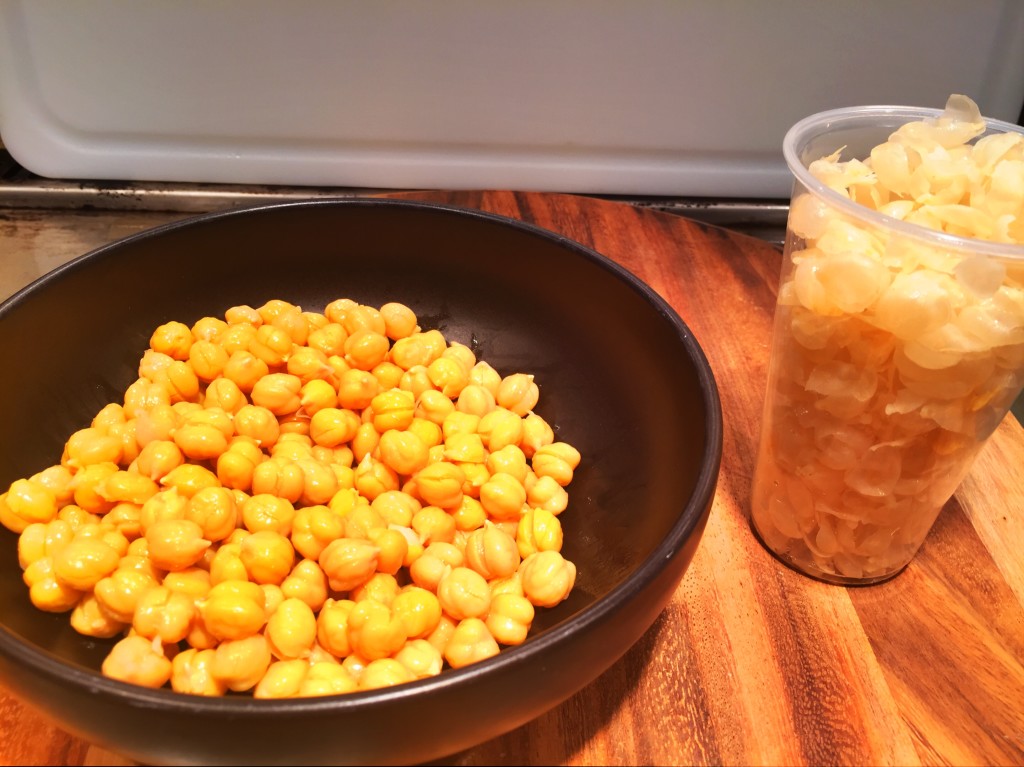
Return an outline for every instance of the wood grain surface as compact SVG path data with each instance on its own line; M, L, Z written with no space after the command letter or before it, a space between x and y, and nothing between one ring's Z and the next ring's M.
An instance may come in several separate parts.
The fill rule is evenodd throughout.
M668 607L644 637L599 679L564 703L517 730L438 763L458 765L934 765L1018 765L1024 763L1024 441L1024 431L1012 415L1004 419L909 567L892 581L871 587L846 588L813 581L780 565L750 532L748 502L763 397L780 252L765 242L674 216L587 197L494 191L387 194L477 208L528 221L591 246L642 278L674 307L705 350L720 389L726 431L721 476L709 523L696 556ZM181 218L182 214L143 212L57 212L0 210L0 299L62 262L133 231ZM132 764L60 730L0 690L0 764Z

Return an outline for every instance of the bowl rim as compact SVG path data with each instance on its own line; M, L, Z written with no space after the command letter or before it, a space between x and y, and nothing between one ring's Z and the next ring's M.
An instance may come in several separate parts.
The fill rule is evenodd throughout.
M165 688L151 689L103 676L100 672L73 664L48 651L26 643L0 623L0 654L63 684L71 684L94 692L105 691L140 707L205 714L242 713L264 717L329 711L339 713L392 703L433 691L442 691L529 662L550 647L562 644L566 639L608 619L661 574L670 561L681 551L714 502L721 462L724 430L719 390L708 358L693 334L676 310L649 285L606 255L563 234L509 216L448 203L390 198L360 197L328 197L270 203L194 215L127 235L91 250L46 273L0 303L0 319L19 302L67 272L104 257L109 252L181 229L225 219L260 215L286 208L355 207L409 209L456 217L464 217L511 228L529 236L542 238L613 274L649 302L671 326L692 362L705 405L704 428L706 445L694 489L674 524L645 560L602 598L520 645L502 648L500 654L459 669L448 668L440 675L385 688L318 697L277 699L257 699L245 694L213 697L184 694Z

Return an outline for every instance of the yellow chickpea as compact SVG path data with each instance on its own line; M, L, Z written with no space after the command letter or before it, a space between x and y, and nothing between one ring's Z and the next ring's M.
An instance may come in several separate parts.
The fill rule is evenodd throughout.
M329 587L326 575L314 559L302 559L295 566L286 578L282 582L280 586L283 597L299 599L308 605L312 610L317 611L322 607L328 597Z
M563 533L561 524L557 517L549 511L538 508L530 508L520 519L517 526L516 539L517 548L521 556L525 558L538 551L561 551L563 540Z
M224 368L222 375L235 383L242 392L250 396L256 384L271 372L268 364L247 349L232 351Z
M469 494L465 494L458 508L451 510L450 514L455 523L456 532L470 532L483 526L488 519L487 512L477 498L473 497Z
M251 690L265 674L272 661L272 655L269 643L265 636L260 633L240 639L226 640L217 646L211 666L211 672L214 678L233 691L240 692Z
M196 492L185 504L184 519L196 523L200 528L203 538L212 542L218 542L228 537L237 526L239 518L239 512L234 495L228 487L207 487Z
M372 502L377 496L384 492L397 490L400 486L399 478L396 472L381 461L372 457L370 454L366 454L355 469L353 479L355 488L366 498Z
M240 558L252 581L259 584L280 584L293 568L295 555L294 548L290 540L281 533L273 530L266 529L253 532L244 538L240 545Z
M72 610L70 617L70 625L80 634L87 636L99 638L108 638L121 634L126 624L118 620L106 610L93 594L85 594L77 603Z
M469 375L469 369L455 356L442 355L427 366L428 376L435 388L447 398L454 399L458 397L466 386L470 384Z
M315 614L308 604L298 598L286 598L269 618L264 632L272 653L276 657L283 660L290 660L308 657L312 646L316 639L317 628Z
M124 448L120 441L116 437L112 437L105 428L100 428L93 426L88 426L75 432L69 437L65 447L66 459L63 463L74 470L97 463L120 463Z
M226 580L213 584L205 599L201 600L197 605L207 630L219 640L234 640L254 635L262 629L267 620L265 592L257 584L240 580Z
M342 537L344 530L343 518L324 505L314 505L296 509L290 537L297 552L306 559L317 560L325 547L332 541Z
M114 548L101 540L77 536L65 545L59 548L53 556L53 573L58 581L72 589L80 591L89 591L103 578L107 576L117 568L121 556Z
M196 341L203 340L217 342L228 329L228 324L225 320L211 316L204 316L192 324L191 330L193 337Z
M286 373L268 373L256 381L252 388L250 396L253 404L267 409L277 416L283 416L293 413L298 410L301 405L301 395L302 381L299 377Z
M467 567L455 567L445 574L438 583L437 595L443 611L457 620L472 617L483 618L490 607L491 595L486 579L477 572Z
M327 576L331 589L340 592L348 592L370 578L376 570L380 549L371 542L360 538L342 537L328 544L318 558L318 563Z
M458 622L443 650L444 657L452 667L458 669L494 656L500 652L500 648L484 622L481 618L471 617Z
M29 477L30 481L35 482L49 489L54 495L59 507L71 502L73 495L73 489L72 484L73 474L69 468L56 463Z
M257 326L249 323L237 323L231 324L220 337L218 341L219 345L228 353L229 359L235 352L244 351L248 353L248 348L255 338L256 334Z
M437 542L452 543L456 532L456 521L446 510L436 506L424 506L413 515L410 526L416 532L423 543L428 546L432 543Z
M371 508L378 513L386 524L390 525L409 526L415 513L423 506L416 499L398 490L382 492L371 502Z
M171 440L154 440L142 448L134 461L136 470L142 475L157 482L170 471L184 463L185 457L178 446Z
M467 538L465 549L466 565L482 576L488 581L508 577L517 571L521 558L516 540L494 524L486 523L484 526L470 533Z
M372 599L390 607L401 588L395 576L389 573L376 572L368 579L357 586L349 592L349 597L357 603L367 599Z
M480 502L491 518L498 520L513 520L518 521L523 511L526 500L526 491L522 484L513 476L505 473L497 473L490 476L480 489Z
M359 417L353 410L329 406L318 409L312 415L310 422L310 436L315 444L328 447L337 447L349 442L354 438L361 424Z
M337 408L337 392L333 385L326 380L319 378L315 378L304 383L300 391L300 404L303 411L312 418L318 412L326 408ZM310 426L312 437L313 425L312 420Z
M352 368L368 372L387 359L389 348L388 338L383 334L368 328L359 328L350 333L344 344L344 359Z
M203 527L189 519L161 519L148 526L145 533L150 558L156 567L170 571L182 570L190 567L200 560L207 548L211 547L211 542L203 537Z
M307 346L323 353L327 356L344 354L344 343L348 336L347 332L341 324L329 321L323 326L311 331L307 337Z
M207 596L212 586L209 572L199 567L194 567L183 570L168 572L164 577L161 584L170 590L186 594L194 600L199 600Z
M503 593L493 597L488 615L485 620L485 624L497 642L506 645L518 645L525 641L535 616L535 609L533 605L526 597L508 593Z
M554 442L554 431L544 418L534 413L530 413L523 418L523 435L520 442L520 446L528 458L532 458L537 450Z
M435 329L427 331L416 332L395 341L390 350L390 360L406 371L415 366L427 366L441 355L447 347L447 343L440 331Z
M391 604L392 612L403 622L407 636L411 639L422 639L428 637L437 627L442 617L442 609L436 594L424 588L410 584L402 589L395 597Z
M336 663L323 662L311 664L298 694L299 697L307 697L343 694L356 691L358 687L358 683L348 668Z
M390 528L374 528L369 530L366 538L379 549L377 567L378 575L395 576L407 562L409 551L409 544L404 534L398 530Z
M482 417L492 410L497 406L495 396L488 389L476 384L468 384L461 391L456 401L457 411Z
M391 656L403 646L407 638L403 622L394 615L389 607L375 600L367 599L356 603L348 616L348 635L354 652L369 661Z
M568 492L551 476L538 477L527 489L527 503L532 507L542 509L556 516L567 508L569 499Z
M451 543L435 542L426 547L422 555L415 560L409 567L409 574L414 584L429 591L436 592L439 584L444 575L452 569L463 566L465 559L463 552Z
M379 310L380 315L385 325L385 333L393 342L410 335L418 330L417 318L413 310L403 303L397 302L389 302L382 305Z
M417 678L410 669L394 658L379 658L369 662L361 675L358 684L358 689L363 690L386 688L413 681Z
M352 369L344 371L339 377L338 386L338 406L355 411L360 411L369 406L372 399L380 392L380 385L376 378L368 370Z
M532 458L532 470L540 477L549 476L560 485L564 487L572 481L574 470L580 464L581 456L578 450L565 442L554 442L537 448Z
M290 535L295 515L295 505L287 499L270 493L255 493L241 504L241 518L245 528L251 532L268 531L276 532L283 536Z
M12 482L4 496L4 503L9 516L16 518L22 525L22 530L27 524L48 522L57 516L58 508L56 496L52 490L40 482L28 479L19 479Z
M413 393L397 388L393 388L381 392L372 399L370 405L373 415L373 424L376 431L381 434L390 429L404 430L410 425L415 414L416 405Z
M200 490L206 487L219 486L220 482L214 472L205 466L194 463L185 463L169 471L158 483L167 489L176 489L178 493L186 498L190 498Z
M166 656L158 640L151 640L139 635L129 635L116 643L104 660L101 667L102 673L107 677L134 684L155 689L162 687L169 681L172 671L172 663Z
M328 598L317 615L317 631L318 643L329 652L340 659L349 656L353 650L348 631L348 618L356 603L352 600Z
M465 480L465 474L463 470L450 462L442 461L429 464L418 472L415 476L418 492L428 505L437 506L444 509L455 509L461 504L463 496L463 484Z
M440 651L433 645L425 639L411 639L394 656L394 660L400 663L411 672L413 678L419 679L437 676L443 669L444 659Z
M259 699L281 699L298 697L311 665L305 659L273 660L253 690L253 697Z
M188 648L176 654L171 662L172 666L170 680L171 688L179 693L212 697L220 697L226 693L227 687L213 676L212 667L215 651L211 649Z
M525 597L534 605L540 607L553 607L568 597L575 583L576 573L575 564L563 557L558 551L539 551L524 558L518 571L521 579Z
M279 456L272 456L257 465L253 472L251 491L254 497L274 497L292 504L297 503L302 495L305 483L305 479L301 467L291 459Z
M132 620L132 628L138 634L150 639L158 639L165 645L173 644L181 641L188 635L196 609L195 602L191 596L160 585L151 588L144 592L139 599Z

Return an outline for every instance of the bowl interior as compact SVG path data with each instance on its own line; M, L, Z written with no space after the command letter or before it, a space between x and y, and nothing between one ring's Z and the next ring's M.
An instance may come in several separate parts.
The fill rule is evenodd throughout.
M534 635L562 625L647 568L649 581L657 573L663 552L674 553L702 529L717 473L720 430L714 382L699 347L675 313L648 288L610 261L557 235L485 214L414 203L372 200L297 203L202 217L134 236L82 257L38 281L0 306L0 353L9 373L0 377L0 487L59 461L65 439L110 401L120 402L155 326L172 319L190 323L205 315L222 316L227 307L281 298L314 310L341 296L376 306L394 299L414 308L424 329L439 328L449 340L465 343L501 373L532 372L542 392L536 409L564 440L579 448L584 459L569 489L570 505L561 517L565 534L564 555L578 565L578 581L570 599L553 609L538 611ZM30 606L15 555L16 536L0 530L0 621L0 648L16 636L68 663L95 670L111 642L88 640L69 628L67 615L48 615Z

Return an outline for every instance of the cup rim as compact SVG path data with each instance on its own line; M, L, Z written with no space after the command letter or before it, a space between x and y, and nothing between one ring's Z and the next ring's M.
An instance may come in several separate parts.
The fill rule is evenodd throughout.
M869 105L828 110L810 115L798 121L786 133L783 140L783 155L792 174L806 188L833 206L849 215L935 245L969 251L974 254L1024 260L1024 244L1003 243L951 234L883 214L862 205L842 195L815 178L799 158L797 149L810 136L826 128L857 124L869 119L889 118L893 122L892 131L907 122L940 116L944 110L932 108L895 105ZM1000 120L982 117L989 131L1024 133L1024 127Z

